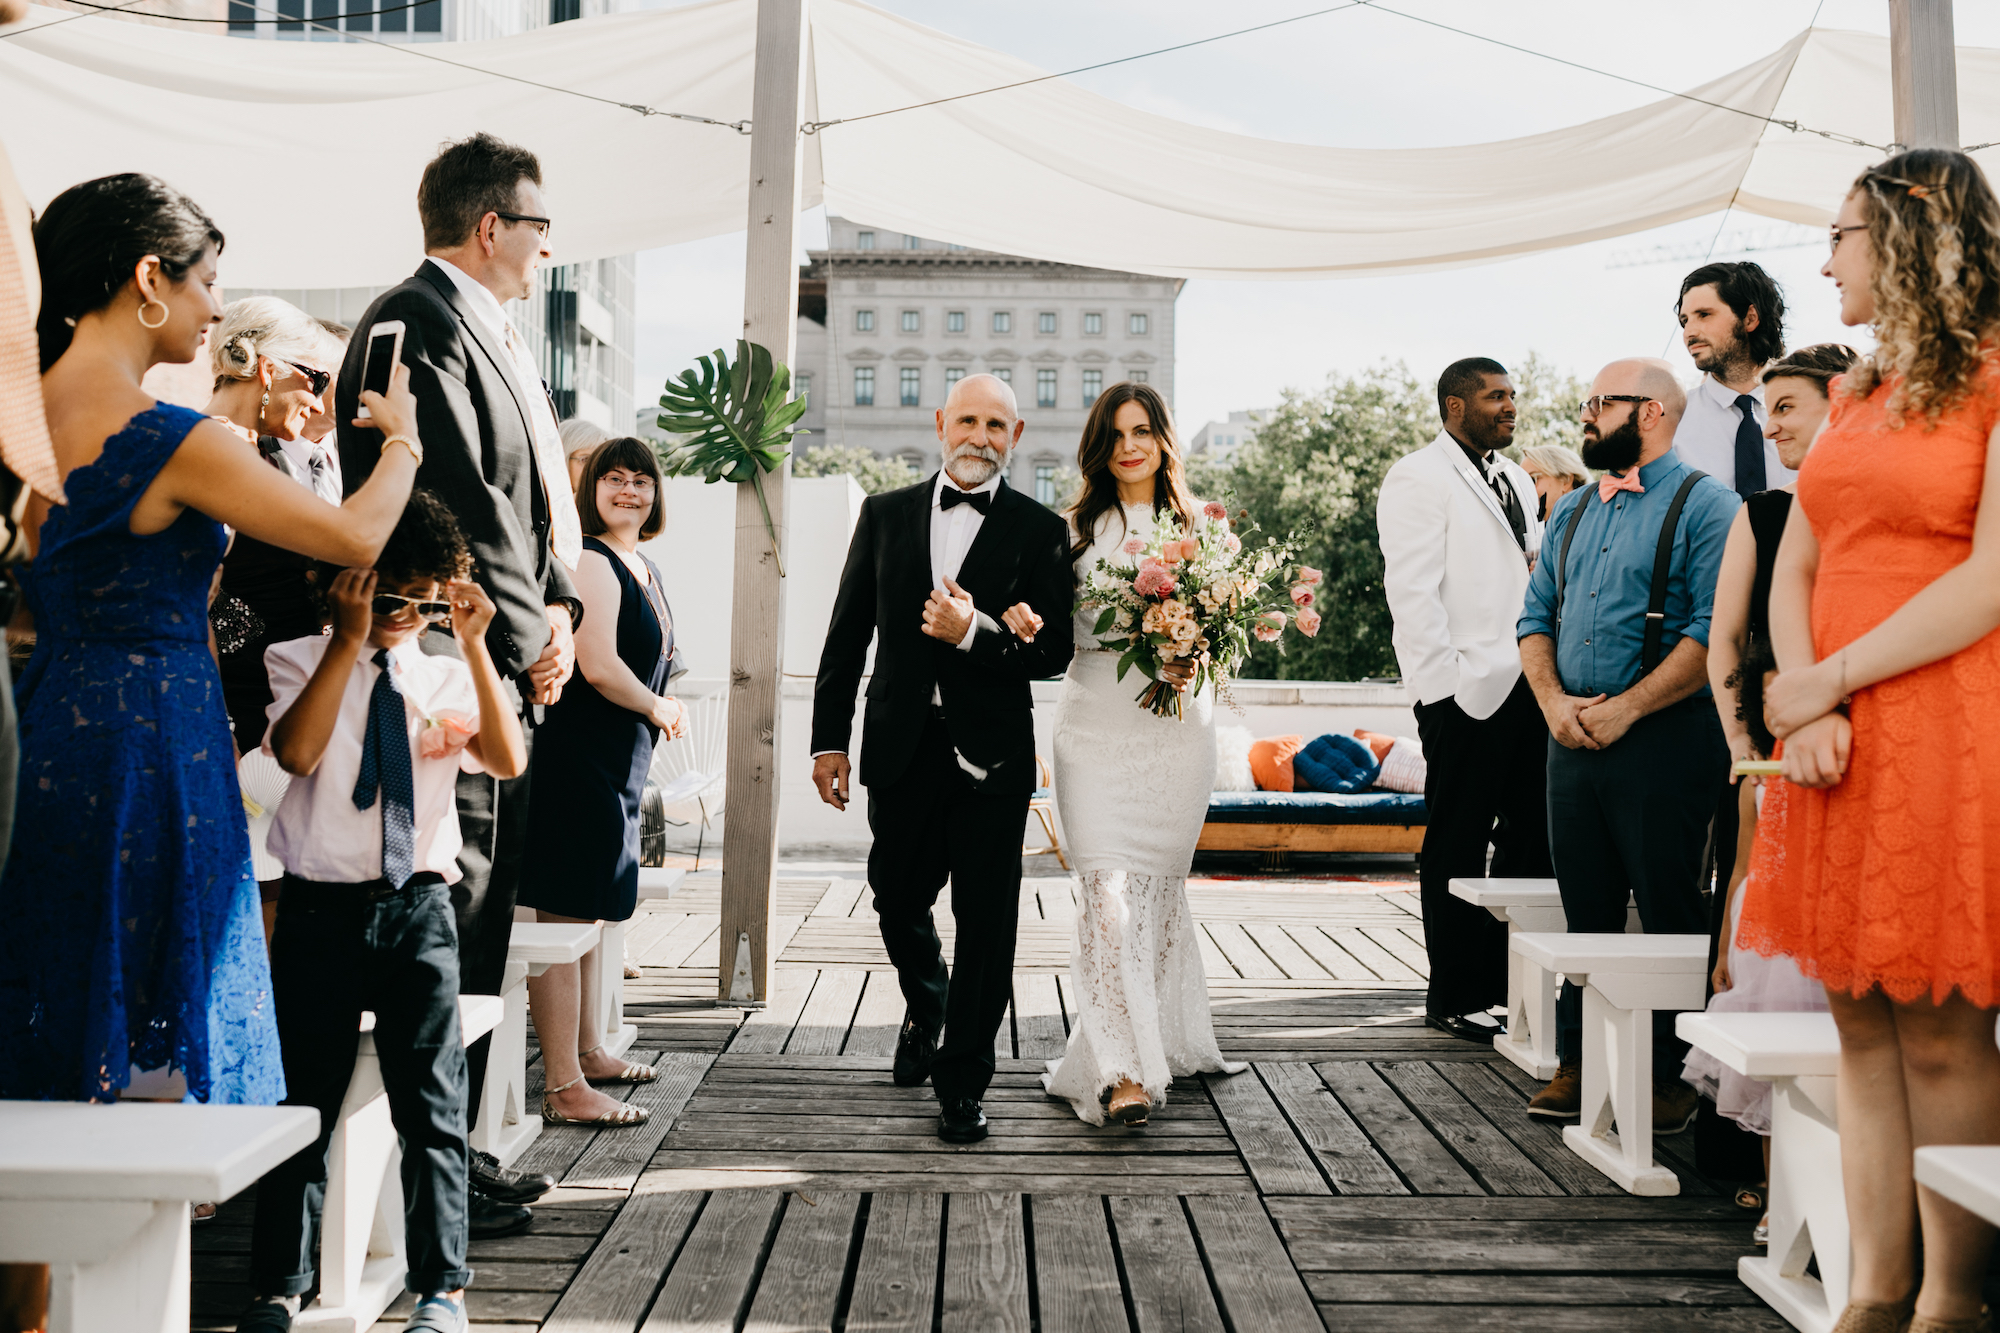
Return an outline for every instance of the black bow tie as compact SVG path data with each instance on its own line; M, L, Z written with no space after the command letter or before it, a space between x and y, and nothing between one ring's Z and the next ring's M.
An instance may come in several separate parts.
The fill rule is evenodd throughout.
M968 492L949 485L941 489L940 507L947 511L960 504L969 503L983 516L989 512L993 493L984 490Z

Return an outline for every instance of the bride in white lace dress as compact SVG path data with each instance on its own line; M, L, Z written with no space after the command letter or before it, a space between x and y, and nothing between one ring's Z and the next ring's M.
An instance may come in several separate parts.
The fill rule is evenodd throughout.
M1096 611L1076 617L1077 649L1063 684L1055 716L1055 794L1080 891L1070 990L1077 1010L1067 1050L1042 1079L1050 1094L1069 1100L1082 1120L1100 1125L1108 1118L1139 1125L1165 1100L1170 1077L1206 1071L1240 1072L1245 1065L1224 1061L1213 1034L1205 969L1184 887L1213 783L1216 759L1211 688L1185 699L1181 720L1158 717L1135 701L1144 682L1135 671L1117 680L1117 652L1094 647ZM1144 536L1156 521L1180 527L1199 507L1187 491L1168 408L1147 384L1121 383L1104 392L1092 410L1078 454L1084 486L1071 522L1089 525L1092 540L1075 558L1079 580L1132 536ZM1008 615L1010 628L1033 633L1018 607Z

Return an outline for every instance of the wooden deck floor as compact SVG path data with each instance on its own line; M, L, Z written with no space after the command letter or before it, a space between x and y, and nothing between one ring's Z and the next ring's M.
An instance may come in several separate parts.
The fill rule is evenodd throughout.
M1413 891L1327 883L1196 883L1192 888L1222 1050L1254 1064L1243 1076L1179 1080L1147 1129L1093 1129L1044 1096L1035 1076L1066 1042L1071 895L1067 878L1026 881L1014 1006L999 1038L987 1142L954 1149L936 1140L930 1090L894 1088L887 1070L902 1006L859 879L781 879L773 1003L747 1017L715 1008L717 881L697 876L676 899L644 903L627 939L645 979L628 984L628 1013L642 1030L634 1055L661 1063L664 1078L629 1094L654 1112L642 1130L546 1130L521 1162L560 1179L528 1234L472 1244L474 1326L495 1333L644 1333L939 1330L1171 1330L1784 1329L1733 1276L1754 1220L1694 1174L1686 1140L1663 1140L1660 1157L1683 1176L1679 1199L1628 1198L1521 1112L1533 1083L1489 1052L1421 1026L1424 949ZM246 1296L247 1197L195 1235L195 1327L227 1329Z

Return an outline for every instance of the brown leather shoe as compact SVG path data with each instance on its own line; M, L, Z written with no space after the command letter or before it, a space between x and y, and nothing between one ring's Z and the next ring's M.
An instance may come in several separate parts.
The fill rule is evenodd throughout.
M1698 1097L1692 1087L1676 1081L1670 1084L1656 1085L1652 1094L1653 1134L1657 1137L1682 1133L1694 1123L1698 1107Z
M1580 1064L1568 1063L1561 1066L1553 1079L1539 1092L1533 1096L1528 1104L1527 1113L1535 1117L1560 1121L1574 1121L1579 1120L1581 1097Z

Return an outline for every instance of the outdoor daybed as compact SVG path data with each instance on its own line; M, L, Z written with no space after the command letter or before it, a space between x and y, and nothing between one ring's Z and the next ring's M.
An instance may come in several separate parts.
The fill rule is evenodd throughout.
M1257 851L1276 856L1292 852L1358 852L1414 854L1420 852L1428 817L1422 795L1366 789L1352 794L1312 792L1246 791L1213 792L1197 849L1207 851Z

